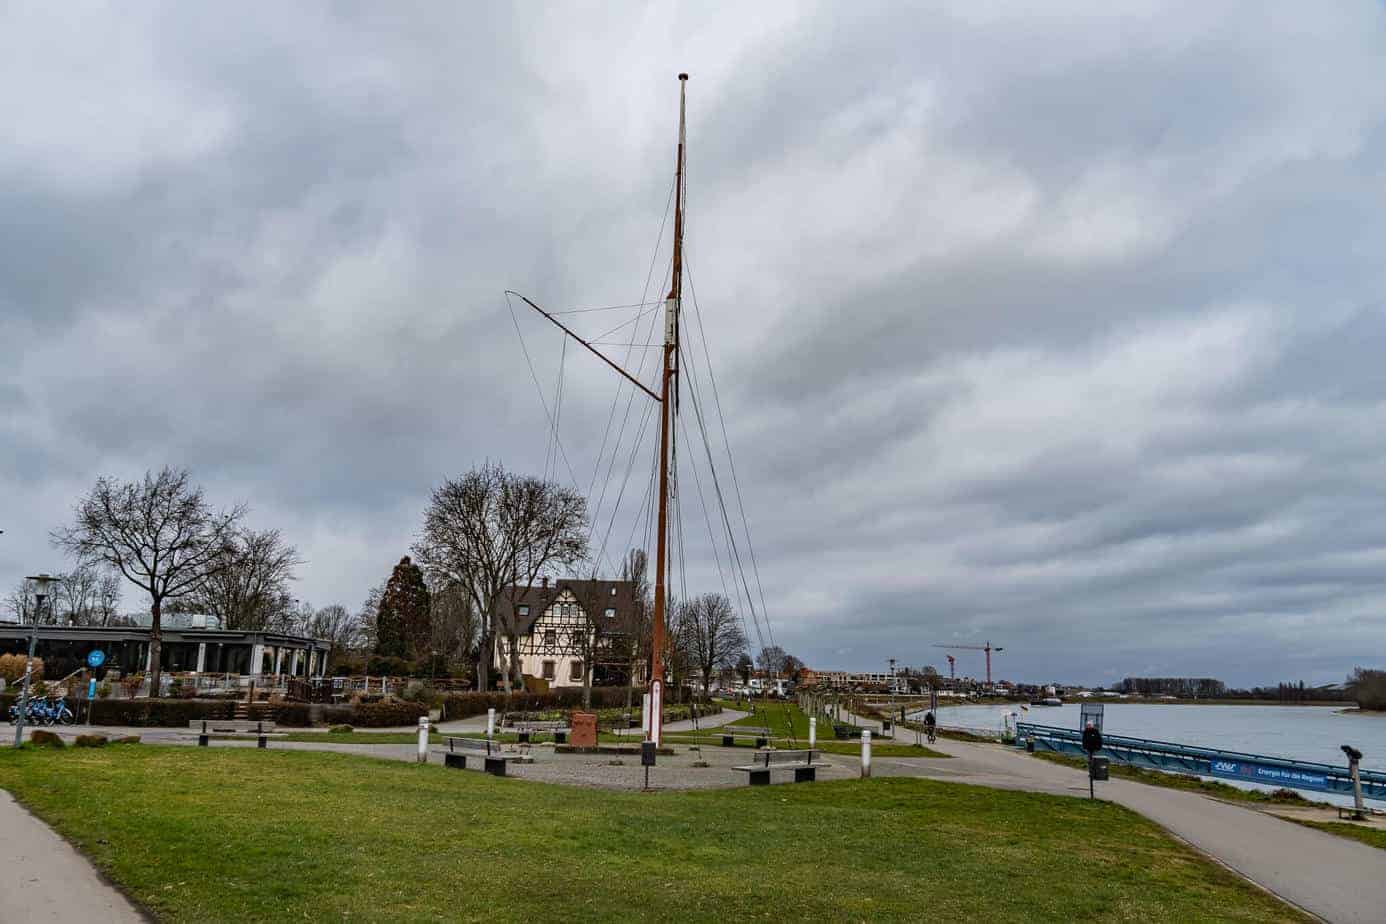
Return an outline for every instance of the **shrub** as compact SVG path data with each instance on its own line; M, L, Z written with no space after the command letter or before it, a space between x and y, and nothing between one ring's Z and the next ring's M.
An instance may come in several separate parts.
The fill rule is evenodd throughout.
M350 724L330 725L329 732L337 734L348 734L353 732L353 728Z
M88 748L103 747L107 745L108 741L107 737L100 735L88 735L84 734L76 737L74 741L75 746L81 748Z
M386 701L374 703L366 703L353 707L350 724L361 727L377 727L412 726L417 724L419 718L427 714L428 708L424 704L395 701Z
M437 694L433 687L418 680L407 683L399 698L407 702L429 704L433 702Z
M111 694L112 689L110 683L102 683L97 686L96 691L97 697L100 699L107 699Z
M254 721L269 721L288 727L308 727L312 726L310 704L287 702L282 699L265 704L252 704L248 710L248 717Z
M415 665L403 658L374 655L368 660L366 672L369 675L381 675L398 677L409 676L413 674Z
M546 693L516 693L508 695L502 692L488 693L477 692L450 694L441 697L443 721L486 714L488 708L495 708L498 712L532 712L578 708L582 701L582 688L564 688ZM626 699L626 689L622 687L594 687L592 692L592 709L624 707Z
M120 745L139 744L141 740L139 736L123 736L112 739L110 743L114 745Z
M0 656L0 678L5 679L7 683L22 683L28 655L22 654L8 654ZM44 668L43 659L35 657L32 663L32 679L38 679L43 676Z
M29 740L35 747L47 747L60 749L65 747L65 743L61 737L54 733L42 730L35 730L29 735Z
M235 702L228 700L166 699L121 700L111 699L92 702L92 724L140 727L179 727L200 719L219 719L230 718L234 715Z

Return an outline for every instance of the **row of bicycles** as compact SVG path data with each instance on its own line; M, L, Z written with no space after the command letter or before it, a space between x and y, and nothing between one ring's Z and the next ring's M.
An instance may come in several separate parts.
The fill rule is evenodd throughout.
M25 723L32 726L45 725L72 725L75 721L75 715L68 706L65 699L51 699L44 697L33 697L28 700L25 715ZM10 706L9 719L11 725L17 725L19 717L19 703Z

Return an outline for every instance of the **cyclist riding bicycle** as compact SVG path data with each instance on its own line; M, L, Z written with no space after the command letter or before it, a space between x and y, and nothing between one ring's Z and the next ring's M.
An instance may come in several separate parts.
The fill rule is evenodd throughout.
M936 718L933 712L929 710L924 718L924 722L928 738L931 743L935 740L936 734Z

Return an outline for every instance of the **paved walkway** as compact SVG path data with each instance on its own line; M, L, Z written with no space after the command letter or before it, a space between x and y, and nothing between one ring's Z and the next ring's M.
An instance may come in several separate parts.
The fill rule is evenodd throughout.
M1099 797L1136 811L1243 876L1292 903L1330 922L1380 922L1386 919L1386 851L1289 822L1260 811L1198 794L1119 780L1096 784ZM1086 797L1088 781L1085 771L1033 758L1016 749L939 739L932 747L954 756L952 761L932 761L874 758L873 770L880 774L918 776L1005 788Z
M106 924L131 924L147 920L124 896L114 888L70 845L45 824L34 818L5 791L0 789L0 891L0 924L91 921Z

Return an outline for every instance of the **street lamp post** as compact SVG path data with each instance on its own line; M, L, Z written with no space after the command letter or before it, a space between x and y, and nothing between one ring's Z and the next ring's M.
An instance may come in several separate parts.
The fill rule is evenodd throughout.
M21 696L18 705L14 746L17 748L21 745L27 710L31 683L32 665L36 650L37 630L44 602L48 595L48 586L58 580L45 573L34 576L30 576L25 579L35 583L35 610L30 632L28 652Z

